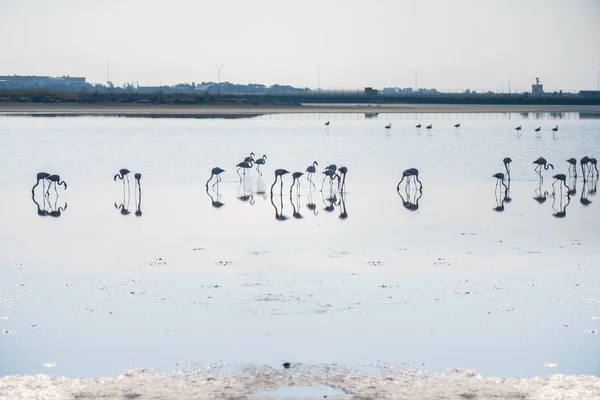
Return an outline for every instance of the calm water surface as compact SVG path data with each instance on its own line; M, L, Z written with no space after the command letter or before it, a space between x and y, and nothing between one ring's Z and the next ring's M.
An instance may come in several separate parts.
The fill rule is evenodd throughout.
M0 213L0 374L47 373L71 376L102 376L138 366L165 370L212 363L277 365L283 362L366 364L386 363L430 370L463 367L488 375L531 376L558 373L600 374L600 200L596 195L597 179L566 181L576 193L552 196L552 171L546 171L541 184L531 162L542 155L561 173L567 173L567 157L600 156L600 120L578 118L578 114L550 115L491 114L341 115L271 115L239 120L195 120L103 118L0 118L0 168L3 180ZM291 177L286 175L283 195L268 196L275 168L302 171L315 160L323 167L331 163L348 166L347 193L320 192L322 175L315 174L315 191L303 176L299 196L288 194ZM39 190L32 201L30 190L38 171L59 173L69 185L45 199ZM143 173L141 205L134 193L124 198L122 182L113 182L113 175L123 168ZM251 151L268 156L262 179L254 169L241 184L234 167ZM395 190L403 169L418 167L424 192ZM494 172L504 172L503 157L513 158L509 202L495 188ZM226 169L218 189L206 191L205 184L214 165ZM434 124L431 134L413 128L417 122ZM542 137L536 139L533 128L542 126ZM394 128L387 133L383 127L391 121ZM521 138L513 129L523 124ZM550 129L559 124L556 140Z

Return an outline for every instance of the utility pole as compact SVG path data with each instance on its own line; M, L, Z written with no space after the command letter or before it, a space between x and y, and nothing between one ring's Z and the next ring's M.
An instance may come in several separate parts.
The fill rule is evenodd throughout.
M597 72L597 91L599 91L600 93L600 68Z
M508 92L510 96L511 93L511 70L509 67L508 76Z
M319 64L318 67L318 91L322 90L320 88L320 70L321 64Z
M415 92L419 91L418 90L418 73L420 69L420 68L415 69L414 67L413 69L415 76Z
M220 65L220 66L213 65L213 67L217 69L218 75L218 83L220 83L220 71L223 66L224 68L224 65Z

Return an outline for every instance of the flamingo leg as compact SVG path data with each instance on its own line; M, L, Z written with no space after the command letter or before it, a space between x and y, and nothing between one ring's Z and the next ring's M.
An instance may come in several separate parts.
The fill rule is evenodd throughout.
M321 193L323 191L324 183L324 182L327 177L326 175L323 179L322 184L321 191L320 189Z

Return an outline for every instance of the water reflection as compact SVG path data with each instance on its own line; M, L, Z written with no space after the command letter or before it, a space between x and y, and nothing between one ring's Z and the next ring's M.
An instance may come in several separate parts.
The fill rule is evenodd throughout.
M142 215L141 205L142 197L141 183L140 181L142 176L141 173L136 173L134 176L135 179L134 198L136 205L135 217L141 217Z
M553 196L553 202L552 207L554 211L553 216L557 218L562 218L566 217L566 209L570 202L570 197L567 193L566 199L565 203L564 200L565 196L561 196L563 195L558 196L559 200L558 204L556 204L556 200L557 196Z
M547 201L548 191L543 191L543 181L544 180L540 179L537 187L534 192L535 196L532 198L540 204L542 204Z
M32 193L32 200L36 206L38 216L49 216L57 218L61 216L63 212L67 209L67 203L64 201L64 205L59 207L58 204L59 196L54 197L54 203L52 203L48 194L44 193L42 197L42 205L40 205Z
M506 201L508 194L508 190L506 189L505 188L504 192L496 190L495 193L496 205L493 209L494 211L499 212L503 212L505 209L504 205Z
M328 212L330 213L334 211L335 210L335 206L337 202L337 196L334 194L325 200L323 193L321 192L322 199L324 207L323 210ZM330 203L328 204L325 203Z
M308 193L307 197L307 201L306 205L309 210L313 211L314 216L318 215L317 205L314 202L312 198L313 194L313 192L311 189Z
M301 213L300 212L300 195L299 193L296 197L296 204L294 204L291 191L290 192L290 202L292 206L293 210L293 217L297 219L302 219L303 217Z
M247 190L246 185L246 179L243 179L238 186L237 192L237 196L236 196L239 200L243 202L247 202L251 205L255 204L254 196L253 195L252 190Z
M284 221L288 219L288 217L283 215L283 195L278 196L280 200L280 209L277 208L274 201L273 195L271 195L270 200L271 198L271 203L273 207L275 210L275 219L279 221Z
M219 194L219 190L218 185L216 191L212 190L215 192L215 198L214 196L210 194L208 186L206 188L206 192L209 197L211 200L211 205L215 208L219 208L225 205L225 204L220 201L221 197L223 197Z
M419 208L419 201L423 194L422 190L417 190L411 191L408 186L405 187L404 196L398 185L397 191L402 201L404 208L410 211L417 211Z
M340 205L340 214L338 218L344 220L348 218L348 214L346 208L345 200L345 196L344 192L341 192L340 195L340 200L338 204L339 207Z

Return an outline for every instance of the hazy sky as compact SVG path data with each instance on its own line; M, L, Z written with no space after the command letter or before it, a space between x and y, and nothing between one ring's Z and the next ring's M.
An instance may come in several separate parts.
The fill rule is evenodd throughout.
M413 68L419 68L418 87L507 90L510 70L513 89L529 90L535 76L539 76L547 90L595 89L600 68L600 0L244 0L176 0L164 1L142 0L0 0L0 74L22 74L86 76L90 82L106 82L106 61L110 60L110 78L116 85L138 81L140 85L151 84L217 80L215 65L224 64L220 79L238 83L288 84L316 88L319 64L321 88L399 87L414 86Z

